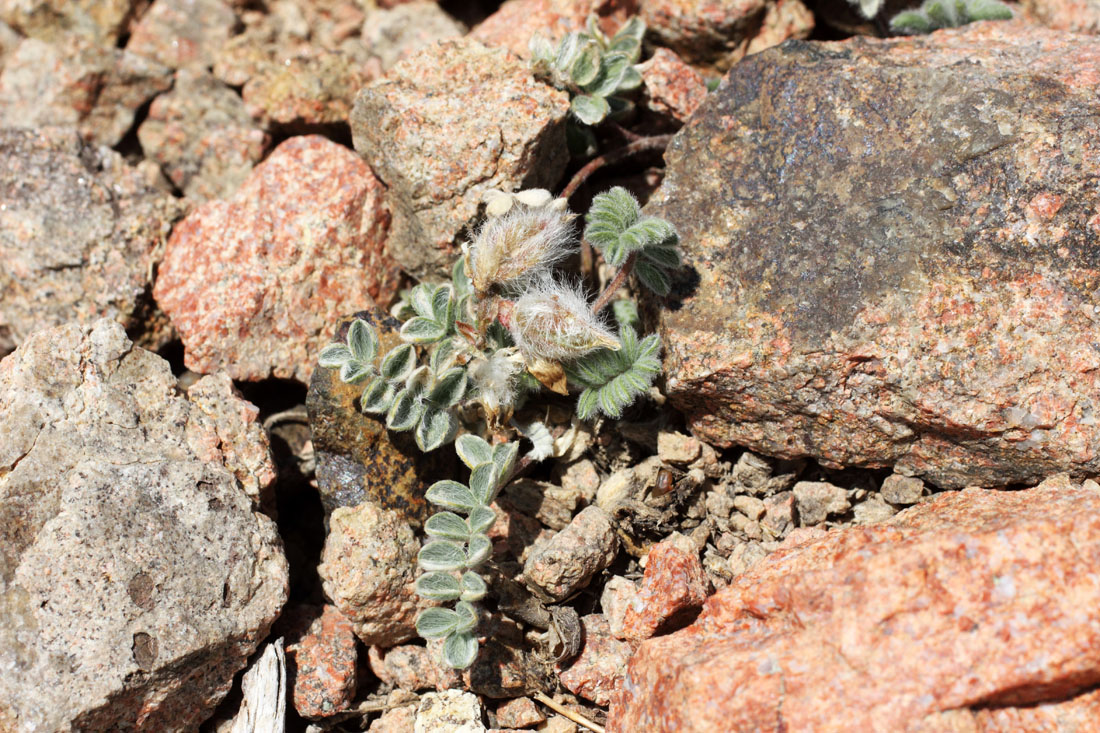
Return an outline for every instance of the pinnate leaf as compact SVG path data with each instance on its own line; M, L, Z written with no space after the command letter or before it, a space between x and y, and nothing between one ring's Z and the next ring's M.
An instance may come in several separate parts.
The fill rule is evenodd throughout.
M464 542L469 538L470 532L467 521L455 513L446 511L432 515L425 523L424 528L427 535L434 537Z
M428 572L418 578L415 585L416 592L424 598L437 601L452 601L464 596L468 592L461 581L448 572Z
M481 506L481 502L476 498L467 486L449 479L436 482L427 490L425 497L429 502L446 508L469 513L475 507Z
M418 553L418 564L426 571L453 571L462 569L467 566L467 556L461 544L452 541L439 539L427 542Z

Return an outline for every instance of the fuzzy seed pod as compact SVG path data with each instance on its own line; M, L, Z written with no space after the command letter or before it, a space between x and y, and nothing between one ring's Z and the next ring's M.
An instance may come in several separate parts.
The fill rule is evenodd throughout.
M556 361L572 360L601 347L618 350L619 340L591 310L589 303L576 288L568 284L546 280L516 300L508 319L508 326L517 346L529 362L538 359Z
M508 290L520 290L535 280L546 276L550 268L569 254L573 248L572 214L558 207L550 206L530 207L523 205L510 207L502 216L490 218L483 224L469 252L469 266L470 278L476 293L485 294L494 284Z

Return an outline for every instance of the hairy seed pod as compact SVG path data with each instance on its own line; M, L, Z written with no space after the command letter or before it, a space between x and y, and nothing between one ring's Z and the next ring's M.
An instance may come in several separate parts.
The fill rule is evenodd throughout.
M485 294L495 285L507 290L520 290L535 280L546 276L550 268L569 254L573 248L572 214L555 206L530 207L522 205L511 207L501 216L490 218L483 224L469 252L470 278L476 293Z
M567 284L545 280L514 302L508 325L517 346L529 362L539 359L555 361L575 359L598 348L619 349L619 340L591 310L588 302L580 292Z

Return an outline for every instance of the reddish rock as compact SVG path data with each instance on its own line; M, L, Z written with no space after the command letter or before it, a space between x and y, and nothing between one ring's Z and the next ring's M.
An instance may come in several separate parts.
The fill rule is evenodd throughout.
M588 584L594 574L608 566L614 560L618 547L618 539L608 514L597 506L589 506L578 514L569 525L544 543L535 547L527 557L524 567L524 579L529 588L538 595L557 601L567 598Z
M525 62L499 49L491 49L465 38L433 45L396 64L386 76L361 90L350 119L355 147L388 188L394 207L394 222L388 251L410 272L420 277L431 273L448 277L458 250L454 243L461 231L475 223L486 191L493 189L511 191L523 187L554 187L569 160L564 138L569 96L535 80Z
M180 68L191 65L207 68L213 64L217 51L234 35L237 18L231 7L221 0L155 0L135 26L126 47L130 51L172 68Z
M697 614L707 596L707 579L698 554L688 538L681 535L655 544L650 548L641 586L637 594L626 607L623 616L620 638L641 640L682 626Z
M356 94L370 78L360 63L348 54L322 51L311 55L292 58L281 64L265 64L252 76L242 90L242 96L249 113L267 129L301 133L306 131L345 126Z
M627 677L611 708L608 731L928 730L949 711L971 711L975 719L1029 719L1033 711L1008 709L1065 702L1100 681L1100 580L1094 571L1100 560L1100 487L1092 482L1077 486L1061 475L1027 491L1003 492L974 489L941 494L881 525L814 534L799 532L777 551L710 598L697 622L683 631L644 642L630 663Z
M698 72L684 62L671 50L664 48L657 48L650 59L640 65L643 81L643 105L658 114L667 116L678 122L683 122L690 117L706 97L707 91L703 78Z
M1020 5L1030 16L1052 29L1093 34L1100 33L1100 3L1095 0L1021 0Z
M394 293L396 269L383 252L389 216L382 202L383 189L366 164L345 148L318 136L292 138L278 147L250 176L230 201L212 201L200 206L173 230L153 294L179 331L185 346L185 362L190 369L201 373L224 367L235 379L256 380L271 376L308 381L320 350L329 342L332 326L341 315L369 305L374 297L385 303Z
M764 16L760 27L752 37L745 52L747 54L754 54L792 39L804 39L809 37L815 28L815 17L809 8L799 0L774 0L767 3Z
M638 0L507 0L499 9L471 31L469 37L486 45L502 47L523 58L528 58L530 37L537 33L556 41L572 31L583 30L588 14L595 13L600 17L603 30L607 33L614 33L622 23L637 13Z
M461 679L455 670L439 666L435 652L422 645L402 645L387 649L375 646L370 647L368 657L371 670L383 683L403 690L418 691L429 689L446 689L461 685Z
M559 678L563 686L571 692L602 706L609 705L612 693L622 686L627 664L637 644L613 638L606 618L600 614L590 614L581 618L584 629L584 644L581 653L571 665L560 672Z
M181 212L177 202L148 186L141 175L113 151L84 144L73 128L43 128L36 130L0 130L0 357L18 345L33 331L71 321L87 323L106 316L121 322L132 335L146 330L146 342L158 347L167 337L146 320L151 271L172 224Z
M333 606L326 605L301 638L286 648L287 661L293 683L293 703L298 713L307 718L325 717L348 708L355 695L357 682L356 671L357 654L356 639L352 623Z
M78 35L67 35L50 44L32 37L24 39L6 59L0 77L0 127L35 128L52 125L77 126L85 139L108 146L117 145L133 124L137 110L155 96L171 86L171 70L127 51L101 46Z
M144 153L157 162L173 184L189 198L198 202L231 196L236 191L262 157L268 142L268 136L253 123L237 93L205 72L191 68L178 71L172 92L158 96L150 107L148 116L138 129L138 137Z
M524 728L533 726L543 722L546 718L534 701L527 697L519 697L507 701L498 706L495 711L498 726L502 728Z
M600 607L609 625L610 632L617 638L622 639L628 638L623 629L628 610L638 597L638 587L636 583L624 577L615 575L611 577L604 585L600 599Z
M1100 212L1100 157L1087 153L1100 131L1096 94L1100 40L1005 20L904 39L789 44L742 61L669 146L667 177L646 212L669 218L681 233L687 265L675 295L683 307L659 310L670 401L685 412L693 435L720 446L738 445L786 458L812 456L828 466L890 467L947 488L1031 481L1062 469L1086 476L1100 471L1100 355L1095 350L1095 314L1100 308L1092 219ZM735 202L715 209L714 200Z

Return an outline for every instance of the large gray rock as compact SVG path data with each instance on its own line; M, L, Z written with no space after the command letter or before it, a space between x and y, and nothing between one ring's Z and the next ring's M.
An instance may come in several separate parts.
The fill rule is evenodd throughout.
M90 326L66 325L38 332L0 363L0 419L5 435L0 452L0 729L13 731L192 730L209 715L269 629L287 596L287 567L274 523L259 511L248 492L258 495L275 477L255 408L237 397L226 377L208 376L180 395L167 361L132 345L120 324L104 319Z
M145 328L153 267L174 219L180 215L179 203L155 190L115 152L83 144L74 129L46 128L37 130L0 130L0 356L8 352L34 330L75 320L87 323L102 317L116 318L134 332ZM164 337L152 334L153 343Z
M414 275L447 275L457 253L455 241L462 230L475 221L484 192L491 189L513 190L531 187L553 187L568 161L564 125L568 111L568 95L534 80L526 63L501 49L490 49L474 41L462 39L431 45L396 64L387 75L359 92L350 120L355 147L389 189L395 217L388 245L391 255Z
M780 457L813 456L828 465L890 466L945 487L1031 481L1060 470L1082 475L1100 472L1100 354L1096 347L1100 226L1100 158L1092 152L1100 129L1100 102L1095 94L1100 41L1013 22L981 23L920 38L791 44L749 58L735 68L669 147L667 178L648 210L671 219L682 235L690 276L677 285L681 305L660 312L670 398L686 415L696 435L716 444L737 444Z

